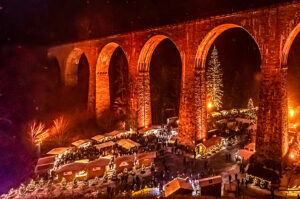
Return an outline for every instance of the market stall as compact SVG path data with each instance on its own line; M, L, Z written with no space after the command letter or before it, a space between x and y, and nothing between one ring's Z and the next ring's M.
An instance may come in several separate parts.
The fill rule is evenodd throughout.
M96 145L96 147L98 150L110 148L114 146L116 144L112 141L107 141L109 142L106 142Z
M57 147L59 148L55 148L51 150L46 154L50 155L60 155L66 153L70 150L71 150L71 147Z
M199 185L201 192L201 196L210 196L221 197L222 187L222 177L220 176L212 176L214 177L203 178L199 180Z
M48 173L48 171L52 169L54 166L55 159L55 155L52 155L50 156L39 158L37 164L35 168L35 171L34 171L36 175L42 175Z
M76 163L71 163L63 166L54 172L57 174L57 181L60 182L64 177L66 180L67 181L72 181L76 178L80 179L81 180L87 177L87 173L85 169L87 163L82 163L74 162Z
M121 156L115 159L114 161L115 169L117 173L121 172L126 168L128 169L126 170L131 170L133 168L134 164L134 156L132 155L124 155L126 156Z
M240 149L237 154L237 157L245 164L247 164L250 158L254 153L254 152L244 149Z
M106 133L102 136L106 137L103 139L108 140L109 140L120 137L121 135L124 131L116 130L108 133Z
M122 140L118 140L117 143L118 145L127 150L131 150L132 149L137 148L141 145L140 144L129 139L120 139Z
M87 177L90 178L98 177L102 177L107 170L108 170L108 166L110 162L110 159L106 158L101 158L90 162L86 165Z
M202 155L206 154L213 151L217 149L221 146L222 140L222 138L218 136L215 136L211 138L202 142L203 143L199 143L196 148L196 153L201 156Z
M137 154L137 163L136 167L139 168L143 167L141 166L144 165L145 167L149 167L153 162L154 164L154 161L156 157L156 152L143 152L145 153L141 153Z
M103 135L99 135L101 134L97 135L91 138L91 139L96 141L97 142L103 142L105 136Z
M176 195L180 195L182 196L184 195L185 197L192 196L193 188L188 179L189 178L185 179L180 178L176 178L166 184L164 187L165 187L164 197L172 197Z
M78 148L83 147L89 146L91 144L92 140L88 139L82 139L78 140L72 143L72 145Z

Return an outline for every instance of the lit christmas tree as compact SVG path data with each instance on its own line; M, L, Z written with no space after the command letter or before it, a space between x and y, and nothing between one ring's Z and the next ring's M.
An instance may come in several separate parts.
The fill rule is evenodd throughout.
M248 102L248 104L247 109L248 107L247 115L248 119L255 120L257 119L256 114L256 110L253 103L253 100L250 98Z
M223 75L222 71L220 67L220 63L218 59L218 52L215 46L214 46L209 62L209 66L207 69L206 75L207 83L207 91L208 97L210 101L217 110L219 110L222 108L222 104L223 90L222 91L223 85L223 78L222 80Z

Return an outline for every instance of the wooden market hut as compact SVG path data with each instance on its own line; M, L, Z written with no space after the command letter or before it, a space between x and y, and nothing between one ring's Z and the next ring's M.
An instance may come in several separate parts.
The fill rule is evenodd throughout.
M202 142L197 145L197 149L199 154L203 154L207 153L220 146L222 139L222 138L218 136L215 136L211 138Z
M103 141L105 136L100 134L98 135L97 135L91 138L91 139L96 141L97 142L102 142Z
M119 173L117 172L121 172L126 168L128 169L126 170L131 170L133 168L134 164L134 156L132 155L124 155L126 156L121 156L117 158L114 160L115 168L116 172Z
M105 158L101 158L90 162L86 165L87 177L90 178L98 177L102 177L107 169L108 164L109 166L110 160L111 159Z
M109 142L106 142L96 145L96 148L99 150L112 147L116 144L112 141L107 141Z
M123 133L123 131L117 130L113 131L108 133L106 133L102 136L106 137L103 139L107 140L110 140L114 138L114 137L118 137L119 135Z
M36 175L41 175L45 174L50 170L53 168L55 160L55 155L52 155L50 156L39 158L37 164L35 168L35 171L34 171Z
M55 148L51 150L46 154L50 155L60 155L66 152L70 149L72 148L70 147L57 147L59 148Z
M54 172L58 175L58 182L60 182L64 177L66 180L67 181L72 181L76 178L79 178L80 180L84 179L87 175L86 171L86 167L87 163L83 163L76 162L68 164L67 164L63 166Z
M220 176L214 176L212 177L204 178L199 180L199 185L201 189L201 196L210 196L221 197L222 185L222 177Z
M137 148L141 145L140 144L129 139L120 139L122 140L118 140L117 143L118 145L125 149L129 151L130 150L136 148Z
M72 143L72 145L73 145L78 148L83 146L86 145L87 145L93 141L89 139L80 139L82 140L78 140Z
M237 154L238 158L240 158L243 163L246 164L248 163L250 158L254 153L254 152L244 149L240 149Z
M152 162L153 164L156 157L156 152L145 152L143 153L139 153L137 156L137 160L138 164L136 166L137 168L141 168L143 164L145 167L149 167L151 164Z
M165 185L165 189L164 196L167 197L171 197L175 195L179 195L187 197L188 196L192 196L193 189L191 184L189 182L188 178L186 179L178 178L176 178L174 179Z

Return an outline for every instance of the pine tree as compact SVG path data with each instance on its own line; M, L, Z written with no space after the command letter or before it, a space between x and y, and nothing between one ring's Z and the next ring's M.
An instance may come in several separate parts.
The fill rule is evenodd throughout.
M218 52L215 46L214 46L209 62L209 66L207 69L206 75L207 83L207 87L208 97L211 102L216 109L219 110L222 108L222 104L223 90L222 91L223 85L223 78L222 80L223 75L222 71L220 67L220 63L218 59Z
M254 101L250 98L248 102L248 104L247 109L248 107L247 115L248 119L251 119L256 120L256 112L253 102Z

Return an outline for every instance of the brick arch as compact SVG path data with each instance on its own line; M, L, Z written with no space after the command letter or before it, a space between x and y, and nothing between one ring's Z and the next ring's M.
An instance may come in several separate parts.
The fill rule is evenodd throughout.
M144 72L149 71L150 67L150 64L153 53L156 48L162 41L166 39L170 39L174 44L177 47L173 41L168 37L164 35L156 35L147 40L142 49L139 56L138 63L138 71L140 72Z
M96 67L96 115L98 119L104 111L109 109L111 105L110 102L110 97L109 76L109 67L112 55L118 47L122 47L120 45L114 42L113 42L106 44L101 50L98 56ZM123 49L121 48L125 55L126 57L126 55Z
M159 34L161 35L155 35L150 38L146 42L143 46L138 59L138 99L138 126L141 127L148 127L152 124L151 107L150 81L150 65L153 53L158 45L164 40L167 39L171 40L179 52L180 55L180 52L177 46L174 41L167 36L163 35Z
M246 29L239 25L233 24L223 24L216 27L210 31L206 35L198 47L195 59L195 82L194 80L195 86L195 95L196 129L196 140L201 140L207 137L207 119L206 90L205 67L206 63L206 59L209 51L212 45L217 38L224 32L230 29L239 28L245 30L253 40L259 48L257 41L254 38Z
M294 40L300 31L300 22L289 34L284 45L281 56L281 66L283 67L287 67L288 57L290 49L294 41Z
M257 42L253 36L243 27L239 25L233 24L224 24L220 25L211 30L203 39L198 47L196 55L195 66L196 69L201 69L205 68L206 60L207 55L211 46L216 39L224 32L227 30L235 28L239 28L242 29L248 33L250 37L251 37L258 47L259 49L259 46Z
M78 82L78 65L81 57L84 53L84 51L82 49L78 48L74 48L70 53L67 58L65 63L64 80L64 84L67 86L76 86Z

